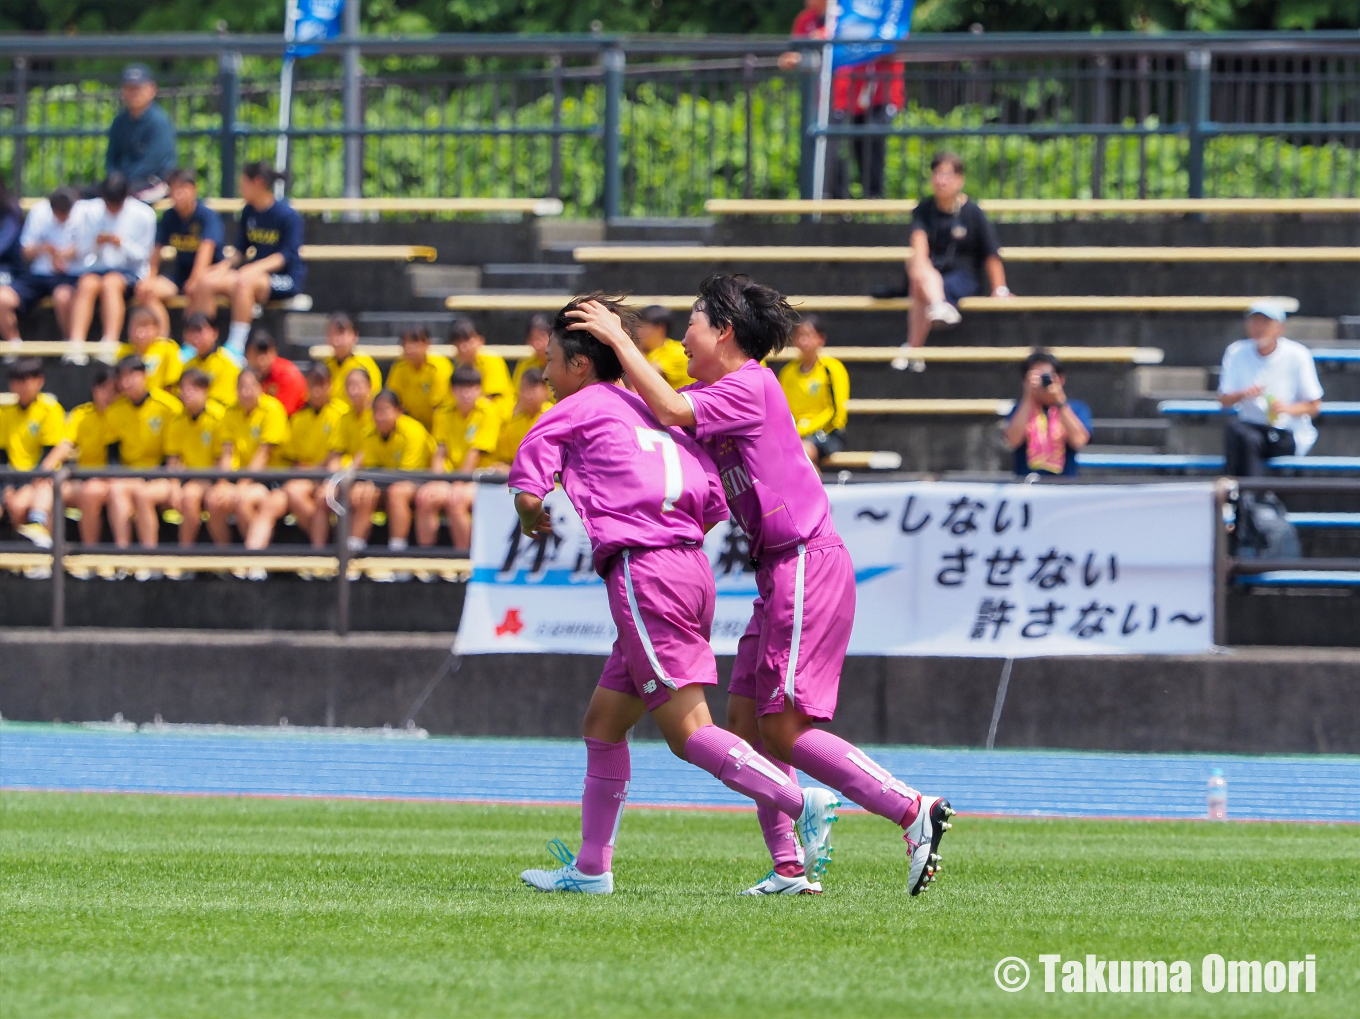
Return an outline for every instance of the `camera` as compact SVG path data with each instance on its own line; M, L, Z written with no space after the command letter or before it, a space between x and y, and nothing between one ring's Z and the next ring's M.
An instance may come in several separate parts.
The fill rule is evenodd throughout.
M1054 379L1052 373L1046 373L1041 374L1039 381L1042 387L1046 389L1052 386Z

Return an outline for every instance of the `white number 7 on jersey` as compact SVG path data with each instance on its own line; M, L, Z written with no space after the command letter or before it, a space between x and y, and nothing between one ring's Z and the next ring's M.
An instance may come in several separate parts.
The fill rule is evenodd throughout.
M636 432L641 451L650 452L660 449L663 461L665 486L662 512L670 512L674 507L674 503L682 496L682 469L676 445L672 436L665 431L657 429L648 429L638 426Z

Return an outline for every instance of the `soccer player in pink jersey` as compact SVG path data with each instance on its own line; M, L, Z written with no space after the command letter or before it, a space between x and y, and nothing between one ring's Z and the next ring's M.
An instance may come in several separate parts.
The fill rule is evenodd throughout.
M552 846L563 866L555 870L527 870L520 877L537 890L607 894L613 891L612 854L631 776L627 733L649 710L674 753L796 825L810 859L822 863L830 856L829 833L839 801L828 789L800 789L794 777L756 752L747 741L712 724L703 688L717 683L716 665L709 641L715 598L713 574L701 543L707 529L728 516L716 470L695 441L679 429L661 427L641 399L618 384L623 372L615 352L588 333L569 329L578 300L569 303L557 317L546 356L545 375L559 402L540 417L523 440L510 471L509 482L525 534L541 536L552 530L543 502L558 475L590 538L595 569L604 580L618 636L584 719L587 765L582 807L582 846L576 857L557 839ZM616 304L599 298L590 301L624 331Z
M713 275L702 283L683 342L696 384L676 392L649 366L609 308L589 301L568 315L615 351L631 383L661 424L690 430L717 465L731 513L747 535L752 559L757 562L757 597L751 622L741 641L729 689L729 725L759 751L798 768L867 809L902 827L910 860L908 888L912 896L928 888L939 867L938 846L954 812L942 797L924 796L903 784L851 743L815 726L834 717L840 674L854 621L855 581L852 560L834 528L823 484L806 454L776 376L759 362L786 345L795 314L780 294L741 275ZM797 893L806 879L788 823L770 811L758 810L761 826L776 867L749 894Z

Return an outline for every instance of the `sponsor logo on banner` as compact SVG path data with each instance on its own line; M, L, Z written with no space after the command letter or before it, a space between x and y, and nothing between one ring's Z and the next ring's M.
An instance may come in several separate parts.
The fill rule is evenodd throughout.
M827 489L835 523L855 563L857 605L850 654L1020 657L1050 654L1185 653L1206 650L1212 643L1212 488L1198 483L1139 486L1038 486L938 483L839 485ZM590 545L583 526L560 488L544 501L553 521L553 535L540 541L523 536L507 489L483 484L474 511L473 568L458 639L461 652L552 652L607 654L616 636L603 583L592 570ZM711 644L718 654L732 654L749 621L757 587L744 533L730 520L715 527L704 543L718 591Z

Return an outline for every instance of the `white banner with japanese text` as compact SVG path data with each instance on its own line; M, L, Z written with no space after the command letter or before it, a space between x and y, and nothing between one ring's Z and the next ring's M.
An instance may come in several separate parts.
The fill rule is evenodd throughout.
M922 482L829 486L834 522L855 563L858 602L849 654L1014 657L1045 655L1200 652L1212 646L1212 487L1203 483L1143 485L1032 485ZM608 654L615 636L603 584L591 569L590 549L581 523L560 488L545 500L554 520L554 537L538 542L520 535L510 495L503 486L481 485L475 508L473 567L458 637L459 653L534 652ZM718 654L733 654L749 620L756 589L744 534L726 522L711 531L705 545L715 576L718 597L711 643Z

